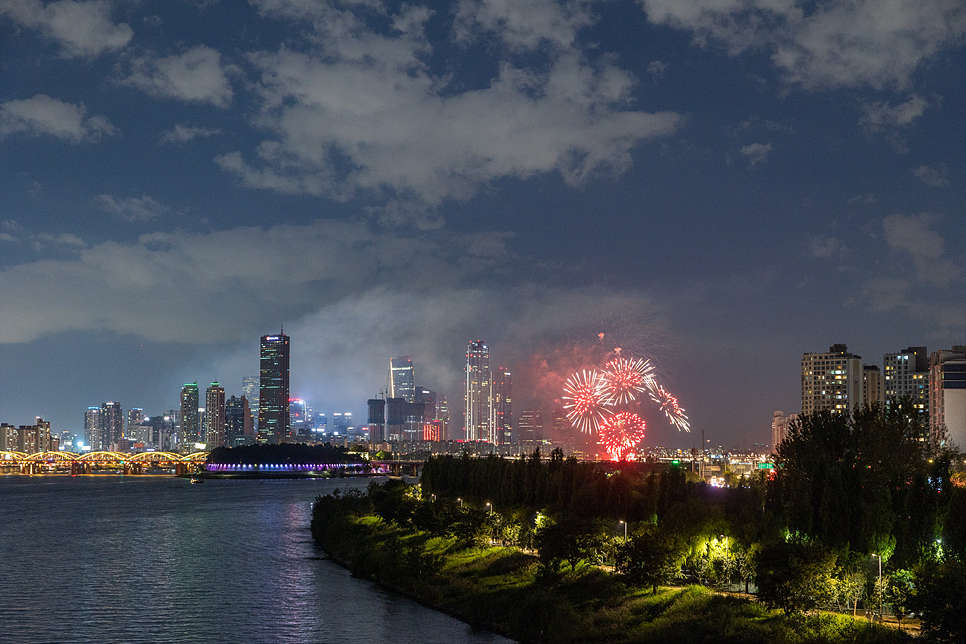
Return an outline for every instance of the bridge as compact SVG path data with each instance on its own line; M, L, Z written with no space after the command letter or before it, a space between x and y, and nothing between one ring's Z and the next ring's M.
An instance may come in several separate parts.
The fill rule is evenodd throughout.
M0 468L18 468L21 474L36 474L58 472L69 472L73 474L88 474L98 471L112 471L126 474L143 474L162 471L173 471L176 475L189 473L203 466L208 456L208 452L200 452L184 455L167 452L146 452L135 454L105 451L98 451L81 454L63 451L48 451L29 454L16 451L0 451Z

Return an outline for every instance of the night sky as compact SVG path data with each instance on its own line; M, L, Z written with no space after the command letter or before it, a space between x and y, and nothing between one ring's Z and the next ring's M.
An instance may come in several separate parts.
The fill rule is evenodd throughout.
M292 339L292 392L321 412L349 411L364 421L366 400L385 388L390 356L411 355L418 384L447 395L460 425L462 365L468 341L486 339L493 364L514 370L514 407L550 406L564 371L598 359L615 347L654 363L660 382L677 395L697 431L681 435L658 416L649 417L646 444L691 447L703 431L713 444L743 447L769 442L772 411L800 411L800 359L839 343L881 367L883 354L925 344L930 351L966 343L966 8L962 0L664 0L577 2L492 0L418 3L306 0L0 1L0 421L20 425L44 415L56 431L81 432L86 408L112 399L154 415L176 407L182 383L220 381L230 394L241 394L241 378L258 372L258 337L284 329Z

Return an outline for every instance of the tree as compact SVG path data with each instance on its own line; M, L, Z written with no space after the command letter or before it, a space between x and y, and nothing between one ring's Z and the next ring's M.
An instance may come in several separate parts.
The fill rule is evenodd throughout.
M558 572L561 562L565 561L570 564L572 572L581 560L588 560L592 563L597 564L601 563L605 539L603 532L597 522L566 517L555 523L550 523L539 529L536 535L536 545L541 563L548 572Z
M894 613L901 629L901 620L908 613L914 590L914 577L911 571L905 570L896 570L889 578L886 593L887 598L892 607Z
M758 573L757 582L759 599L769 607L782 609L786 614L810 610L830 602L834 594L833 574L837 557L834 553L814 543L792 542L779 542L763 546L758 556Z
M934 641L952 644L966 641L966 563L952 560L940 564L929 561L915 570L915 592L910 601L910 607L921 615L921 633Z
M684 546L667 534L651 526L632 535L628 541L617 548L616 567L617 572L625 576L631 584L652 587L652 593L656 593L659 585L667 583L680 574L680 560L684 553Z

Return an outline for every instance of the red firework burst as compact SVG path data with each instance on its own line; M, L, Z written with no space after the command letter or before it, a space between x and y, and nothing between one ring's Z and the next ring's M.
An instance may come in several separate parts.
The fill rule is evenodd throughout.
M605 397L600 374L595 370L573 373L565 384L563 399L568 418L575 427L587 433L592 433L604 419L606 412L604 407Z
M626 405L636 400L636 394L645 391L653 380L651 374L652 370L649 361L641 359L633 360L618 356L607 363L601 375L608 405Z
M638 415L628 412L623 412L614 415L600 426L599 434L601 443L605 448L613 460L622 460L634 457L637 444L645 437L645 423Z
M688 418L680 407L677 398L665 390L661 387L657 387L650 392L653 400L658 403L661 409L668 418L671 423L679 429L689 432L689 422Z

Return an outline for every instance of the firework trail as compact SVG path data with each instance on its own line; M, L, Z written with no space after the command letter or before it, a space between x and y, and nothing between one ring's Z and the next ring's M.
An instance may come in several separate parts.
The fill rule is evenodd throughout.
M571 374L564 386L563 401L567 416L575 428L587 433L591 433L597 430L601 422L605 420L608 411L605 406L605 394L602 377L596 370L584 371Z
M624 460L636 458L635 450L638 443L645 437L645 423L636 413L622 412L609 417L600 427L599 432L600 441L613 460Z

